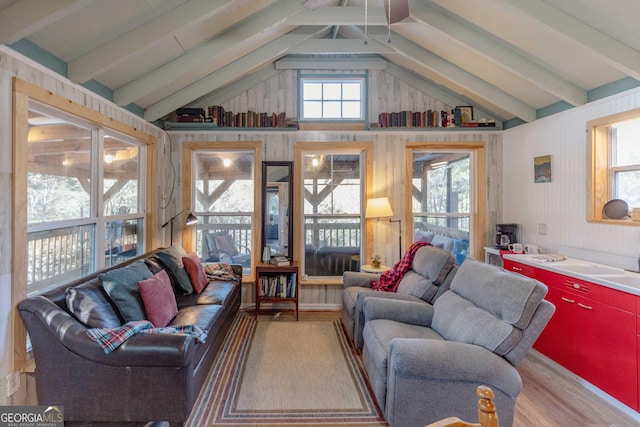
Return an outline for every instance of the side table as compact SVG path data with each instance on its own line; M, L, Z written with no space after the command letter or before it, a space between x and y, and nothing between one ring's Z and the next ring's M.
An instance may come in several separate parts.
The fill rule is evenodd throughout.
M375 267L371 264L366 264L361 266L361 271L364 272L370 273L381 274L391 269L391 267L386 265L381 265L377 268Z
M298 295L299 287L298 266L296 262L292 262L288 266L277 266L265 263L260 263L256 266L255 271L256 286L255 293L256 302L255 307L255 312L256 316L259 314L261 302L272 303L292 302L295 306L295 316L298 321Z

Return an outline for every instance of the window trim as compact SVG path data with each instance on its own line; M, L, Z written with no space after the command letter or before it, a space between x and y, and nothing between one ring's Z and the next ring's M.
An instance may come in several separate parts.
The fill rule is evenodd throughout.
M586 218L587 222L632 226L640 226L640 222L617 220L604 218L602 211L606 203L613 198L614 184L610 166L611 152L609 141L609 133L608 129L612 124L623 121L640 118L640 108L630 110L591 120L586 122L587 140L587 156L586 163L587 167L586 192Z
M420 142L416 143L406 143L405 148L405 183L412 184L412 164L414 151L436 151L440 152L463 151L468 151L470 155L471 181L470 230L469 257L475 259L483 259L485 243L488 239L486 225L487 182L486 165L486 143L482 142L475 143L461 142ZM403 223L413 225L412 194L411 188L405 190ZM407 226L404 231L403 240L409 242L413 242L412 226Z
M26 349L26 330L18 315L17 304L26 298L27 284L27 269L26 262L28 251L26 237L28 229L26 211L28 143L29 126L27 120L31 100L83 119L93 125L115 131L131 137L146 145L146 180L147 188L155 188L156 170L156 137L75 102L69 99L13 76L12 88L13 96L11 117L13 134L12 143L13 152L12 163L13 178L12 185L12 233L11 237L12 253L11 261L12 271L11 297L13 332L11 359L12 372L27 368L28 364ZM156 225L154 209L149 208L156 206L156 191L146 191L144 223ZM148 227L145 237L145 252L157 246L155 227Z
M298 86L299 90L298 97L298 115L300 123L367 123L368 119L368 72L363 73L345 74L305 74L298 72ZM361 112L362 116L359 118L304 118L304 97L303 84L309 80L316 80L324 82L336 81L342 83L349 80L356 80L361 82Z
M183 188L182 207L192 206L193 194L193 155L195 151L203 150L236 151L254 151L254 168L261 168L263 157L263 146L261 141L199 141L197 142L184 142L182 151L183 173ZM252 236L260 236L262 228L262 190L262 174L254 170L254 208L252 224ZM187 251L196 252L196 227L183 227L182 234L182 245ZM256 254L261 254L260 239L253 237L251 246L252 260L252 266L255 267L257 261ZM255 268L251 268L250 275L243 275L243 282L251 282L255 280Z
M310 152L316 153L321 152L326 152L330 154L360 152L363 157L364 176L363 191L364 198L361 204L361 214L364 226L362 231L361 246L361 259L366 259L373 251L373 242L375 219L364 219L364 211L367 199L374 197L373 193L373 142L326 142L294 142L294 194L293 238L294 246L294 259L302 260L304 253L304 200L303 196L304 186L303 173L304 155ZM322 285L333 286L342 284L342 277L329 278L323 277L308 279L300 277L300 285Z

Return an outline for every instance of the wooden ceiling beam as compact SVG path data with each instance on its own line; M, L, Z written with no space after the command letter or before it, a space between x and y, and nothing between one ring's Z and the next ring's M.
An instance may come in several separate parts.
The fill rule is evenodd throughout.
M612 37L584 23L543 1L537 0L494 0L508 7L516 8L520 13L524 12L529 19L538 21L550 29L571 39L596 55L604 62L613 68L635 79L640 81L640 52L618 41Z
M154 121L201 97L203 93L207 93L231 83L261 67L266 63L269 63L280 57L293 46L314 36L313 32L306 34L287 34L261 47L219 70L171 95L157 103L150 106L146 109L144 117L146 121Z
M166 98L167 91L174 93L232 62L241 58L247 53L256 49L291 30L284 22L291 16L304 10L296 0L279 0L276 4L245 20L239 25L220 35L209 42L201 44L181 56L159 68L154 70L114 91L114 102L121 106L130 104L155 91L161 91ZM210 91L202 91L201 95ZM227 56L224 60L222 54Z
M199 23L216 15L222 16L225 10L233 7L234 0L192 0L172 9L168 12L149 21L76 59L68 64L68 77L75 82L85 82L117 67L123 66L129 61L133 59L143 50L154 44L165 43L168 38L176 37L177 33L186 27ZM243 14L237 16L237 20L230 20L228 15L224 15L225 20L212 27L217 31L221 31L233 25L250 14L258 11L247 8Z
M326 25L330 26L337 25L357 25L361 26L365 25L365 7L351 6L346 7L338 6L328 6L312 10L307 10L289 19L289 23L293 25ZM373 26L387 26L387 22L384 7L368 7L367 24Z
M487 100L527 122L536 120L536 109L463 69L428 51L395 33L391 45L400 54L430 69L437 74L444 80L450 81L463 88L469 93ZM387 40L387 33L373 28L369 33L371 39L384 44Z
M540 89L574 106L583 105L587 103L587 91L558 76L539 64L505 47L468 26L456 21L437 11L432 4L413 1L411 5L411 16L418 22L428 25L469 48L501 67L531 83ZM472 70L473 64L463 64L467 70Z
M53 25L59 20L71 14L96 0L21 0L4 9L0 13L0 44L4 44L9 45L51 25Z

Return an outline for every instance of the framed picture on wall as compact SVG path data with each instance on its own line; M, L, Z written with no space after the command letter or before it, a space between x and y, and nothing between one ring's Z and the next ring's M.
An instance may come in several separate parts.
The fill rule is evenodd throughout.
M472 121L473 121L474 117L473 116L473 106L456 106L455 108L460 110L461 116L461 123L468 123Z
M539 156L534 158L534 182L539 183L552 182L551 159L551 155L546 155L544 156Z

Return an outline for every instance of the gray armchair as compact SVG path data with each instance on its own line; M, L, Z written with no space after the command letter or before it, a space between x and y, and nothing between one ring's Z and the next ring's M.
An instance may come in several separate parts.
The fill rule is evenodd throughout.
M476 416L474 405L476 387L483 385L489 386L495 393L494 402L500 414L501 426L512 426L516 399L522 388L521 379L515 367L527 353L548 322L556 307L544 299L548 288L538 281L489 265L467 259L459 269L452 281L451 286L432 306L428 304L368 297L364 300L363 361L376 398L392 427L421 426L451 416L470 419Z
M347 271L343 273L343 294L342 321L345 326L349 337L358 349L363 348L362 331L364 324L364 316L362 310L363 302L366 297L373 297L404 300L431 304L447 290L457 270L454 256L448 251L431 246L424 246L417 251L414 257L411 270L407 272L400 282L396 292L383 292L370 289L371 281L379 279L377 274Z

